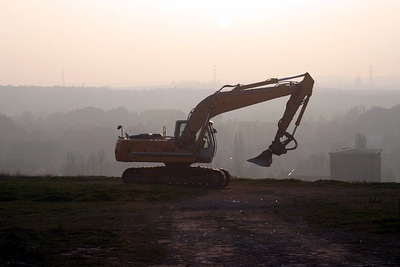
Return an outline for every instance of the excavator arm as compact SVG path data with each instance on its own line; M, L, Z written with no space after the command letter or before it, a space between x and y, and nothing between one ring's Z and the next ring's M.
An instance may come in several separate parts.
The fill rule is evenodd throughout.
M210 119L219 114L249 106L266 101L290 95L284 114L278 123L278 130L272 143L266 151L262 152L258 157L248 160L251 162L263 166L269 166L272 162L272 154L279 155L283 154L297 147L297 143L294 137L295 130L299 125L312 92L314 81L308 73L279 79L275 78L260 82L246 85L226 85L199 103L190 113L188 118L188 122L181 136L175 141L179 146L191 151L196 154L200 147ZM303 106L295 123L296 127L292 134L287 133L287 129L300 106ZM294 147L290 148L285 147L291 142L295 143ZM227 87L234 87L229 91L221 91ZM299 78L303 78L300 82L296 81Z

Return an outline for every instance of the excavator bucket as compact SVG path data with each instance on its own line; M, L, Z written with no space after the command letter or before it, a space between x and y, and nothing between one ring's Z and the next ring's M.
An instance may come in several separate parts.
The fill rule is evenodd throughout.
M263 151L260 155L254 158L250 159L247 160L247 161L263 167L270 167L272 163L272 153L270 149L266 149L268 150Z

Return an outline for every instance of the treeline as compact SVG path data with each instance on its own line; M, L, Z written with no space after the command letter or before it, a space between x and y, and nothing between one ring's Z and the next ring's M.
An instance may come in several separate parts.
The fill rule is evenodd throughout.
M39 117L35 114L26 111L21 116L11 117L4 115L0 115L0 172L7 173L13 173L17 172L34 175L42 174L63 175L117 175L121 169L115 162L113 153L115 141L118 134L117 127L120 124L124 125L127 132L157 132L162 130L163 122L167 121L173 126L172 118L186 118L183 112L175 110L149 110L138 113L128 111L124 108L111 109L107 111L98 108L89 107L64 113L60 112L51 114L45 117Z
M175 120L186 118L187 113L179 110L169 109L153 109L140 112L130 111L123 107L107 110L91 107L65 112L58 112L42 117L34 113L26 112L18 116L0 115L0 172L10 174L19 173L33 175L104 175L119 176L127 168L134 164L116 162L114 158L114 145L119 132L116 128L119 124L123 125L126 132L133 134L148 132L161 133L163 126L167 126L167 134L173 134ZM382 148L382 173L383 181L400 181L400 104L389 108L374 107L369 108L359 104L326 120L323 116L306 115L295 135L300 145L297 149L279 157L275 157L271 168L263 168L247 162L246 159L255 157L269 146L277 130L276 122L261 120L244 120L214 117L214 125L217 130L218 150L212 165L228 169L236 176L259 178L285 178L320 179L329 177L329 152L346 147L354 147L358 136L365 136L365 143L368 148Z

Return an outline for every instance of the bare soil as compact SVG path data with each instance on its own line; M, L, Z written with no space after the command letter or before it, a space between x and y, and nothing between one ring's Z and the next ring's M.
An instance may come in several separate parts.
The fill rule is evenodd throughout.
M399 234L374 234L358 233L338 228L317 227L305 221L302 215L301 205L292 205L297 202L301 203L306 198L318 196L346 196L351 197L355 190L348 191L335 188L281 187L245 187L233 185L221 190L211 191L205 195L163 205L154 209L153 220L158 227L171 231L169 240L154 240L167 249L167 255L160 266L400 266L400 243Z

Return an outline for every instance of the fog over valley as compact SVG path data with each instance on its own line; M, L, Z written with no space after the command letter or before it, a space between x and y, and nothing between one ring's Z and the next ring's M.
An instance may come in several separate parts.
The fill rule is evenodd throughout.
M22 87L0 86L0 172L12 174L18 173L30 175L105 175L120 176L123 170L133 165L142 166L146 164L119 163L114 160L114 146L119 132L116 128L121 124L130 135L148 132L162 133L163 126L167 126L167 135L173 135L175 120L186 119L189 111L207 96L215 91L210 89L188 89L114 90L106 88L68 87ZM400 181L400 168L398 162L400 155L400 91L380 90L337 90L315 87L314 91L302 122L296 133L299 148L279 157L274 156L272 167L267 168L259 167L246 161L266 149L272 140L277 129L277 123L283 113L288 98L284 97L219 115L212 119L217 130L218 152L211 165L229 169L234 176L254 178L276 177L274 178L329 179L329 153L337 149L354 147L357 134L365 135L368 148L382 149L382 181Z

